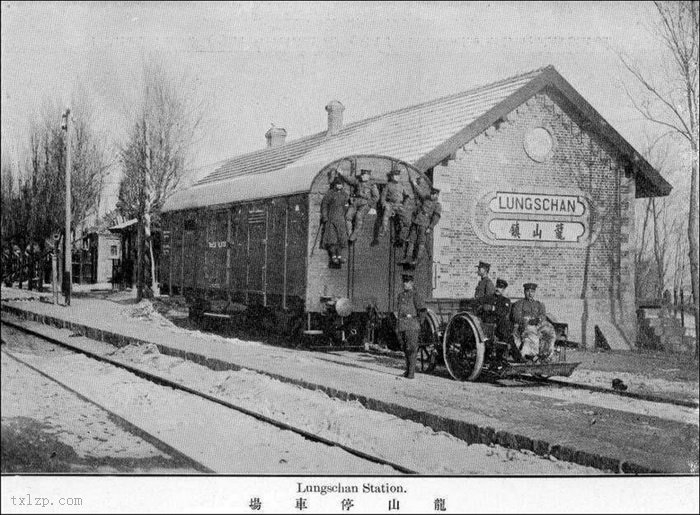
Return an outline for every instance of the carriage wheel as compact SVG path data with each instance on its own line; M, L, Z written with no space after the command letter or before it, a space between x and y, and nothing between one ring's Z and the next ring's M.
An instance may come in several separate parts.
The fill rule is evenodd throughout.
M428 310L421 325L419 339L418 365L421 372L431 372L435 369L436 363L436 353L439 342L439 336L438 332L439 322L437 316L430 310Z
M449 322L445 330L443 341L443 358L449 373L454 379L462 381L473 381L477 379L483 366L485 350L484 337L477 320L467 313L458 313Z

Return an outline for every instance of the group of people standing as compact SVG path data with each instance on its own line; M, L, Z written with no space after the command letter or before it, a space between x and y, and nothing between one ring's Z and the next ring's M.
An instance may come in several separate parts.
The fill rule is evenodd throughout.
M495 283L489 278L490 264L482 261L477 266L477 272L480 278L475 290L474 298L470 304L470 309L476 313L484 323L494 324L494 339L508 344L514 358L518 361L524 360L545 361L550 358L554 350L555 330L548 320L544 304L534 298L537 287L535 283L524 283L524 298L513 303L504 294L508 284L504 279L498 278ZM423 298L414 286L414 274L410 265L405 265L402 276L403 290L397 296L397 334L405 355L406 363L405 377L410 379L414 378L419 343L420 327L427 313L427 308Z
M393 168L388 175L388 183L382 188L381 195L377 185L372 178L372 170L362 169L359 176L346 175L339 169L332 171L331 184L321 203L321 218L323 233L321 244L328 252L331 265L338 266L344 262L342 251L356 240L362 227L366 215L378 205L382 211L382 220L379 236L385 235L393 218L395 226L395 245L404 247L404 263L415 264L423 254L427 237L439 221L442 209L438 200L439 190L429 185L422 176L409 177L410 189L400 181L401 169ZM345 190L345 183L351 187L350 195Z

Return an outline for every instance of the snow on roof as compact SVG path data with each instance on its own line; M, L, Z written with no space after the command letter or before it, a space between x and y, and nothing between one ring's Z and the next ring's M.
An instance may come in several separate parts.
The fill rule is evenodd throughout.
M434 166L507 113L547 86L555 87L596 124L603 133L638 165L646 186L652 195L666 195L670 190L670 185L550 66L474 89L384 114L347 125L337 134L330 136L323 132L286 143L280 146L263 149L230 159L190 188L175 193L165 204L163 211L177 210L285 195L308 191L315 176L326 164L349 155L368 154L382 155L413 164L423 171Z

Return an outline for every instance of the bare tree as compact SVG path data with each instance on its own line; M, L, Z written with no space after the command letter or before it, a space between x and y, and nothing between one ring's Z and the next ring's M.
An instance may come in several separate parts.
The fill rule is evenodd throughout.
M188 80L170 75L161 63L152 58L143 66L143 84L130 132L121 150L121 159L124 175L120 186L118 208L125 216L138 215L140 229L148 249L150 265L150 290L143 288L144 271L141 258L138 264L138 299L158 293L158 284L156 274L156 263L153 246L153 229L158 227L160 222L160 211L164 203L177 187L186 167L186 160L201 126L204 114L203 103L196 100L196 95L190 88Z
M698 131L698 105L699 85L698 50L700 39L700 28L699 5L697 1L685 1L654 2L659 18L654 32L669 53L663 81L655 81L627 58L622 57L622 62L641 88L642 94L638 101L631 97L636 108L646 119L664 128L690 152L690 188L687 230L691 284L693 296L696 331L695 357L698 358L698 341L700 337L699 297L700 265L699 244L698 163L699 138Z
M53 234L59 232L65 223L65 144L71 144L74 158L71 177L72 191L72 217L75 228L97 210L102 187L108 164L103 144L94 131L90 113L84 104L75 103L73 114L75 130L67 142L65 132L61 128L61 108L57 102L46 101L41 114L31 124L28 136L28 152L24 170L13 170L17 175L17 188L3 187L3 242L15 245L24 250L31 248L30 254L43 253ZM4 169L3 175L10 173ZM10 180L8 186L14 183Z

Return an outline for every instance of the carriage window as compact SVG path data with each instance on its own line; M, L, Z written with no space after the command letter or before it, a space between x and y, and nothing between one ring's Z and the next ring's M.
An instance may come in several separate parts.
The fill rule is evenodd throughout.
M113 256L117 256L118 254L118 246L116 245L111 245L110 248L110 255Z

